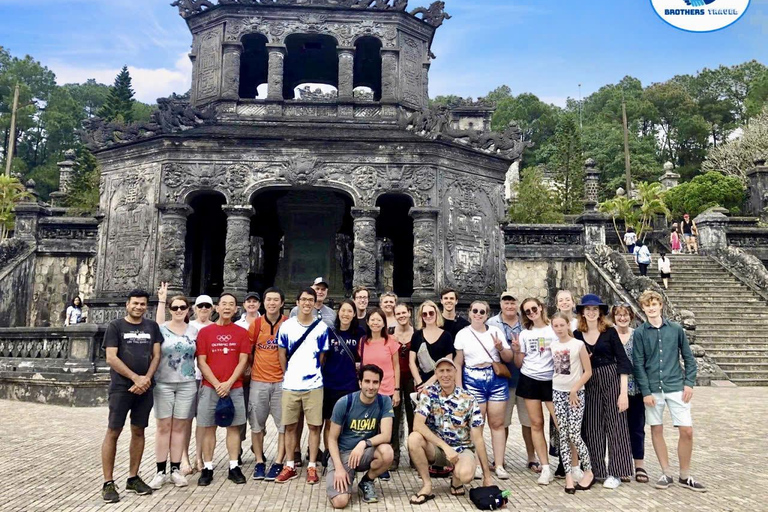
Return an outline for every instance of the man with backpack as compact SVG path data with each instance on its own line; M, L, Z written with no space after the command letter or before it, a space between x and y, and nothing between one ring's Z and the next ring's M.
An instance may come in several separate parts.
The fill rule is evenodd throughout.
M280 363L277 341L278 328L288 319L281 312L285 301L283 292L279 288L271 287L264 292L265 315L256 318L250 325L249 334L252 350L249 411L253 449L256 459L253 475L254 480L274 481L282 470L285 456L284 427L282 423L282 391L284 371ZM278 443L275 461L267 473L263 452L264 433L267 417L271 415L278 429Z
M365 472L358 486L358 492L364 503L378 503L374 480L388 469L394 458L394 453L390 443L394 413L391 399L378 393L384 371L376 365L364 365L359 372L360 391L348 394L337 401L332 414L328 442L330 457L326 479L328 496L334 509L344 509L350 502L350 487L354 480L356 471Z
M319 482L316 465L322 427L323 381L321 369L326 353L329 349L329 336L328 327L321 318L316 318L313 310L318 296L314 288L304 288L297 297L298 315L283 322L278 334L278 348L280 364L284 372L282 396L282 421L285 428L285 444L286 454L294 453L298 442L298 425L302 411L309 428L309 461L307 471L307 483L313 485ZM280 484L298 477L294 460L288 460L275 481Z

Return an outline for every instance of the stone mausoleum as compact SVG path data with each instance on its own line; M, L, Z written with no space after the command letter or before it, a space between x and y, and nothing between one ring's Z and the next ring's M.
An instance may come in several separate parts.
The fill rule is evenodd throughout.
M500 133L460 125L449 111L428 110L428 82L434 34L448 16L442 2L410 10L405 0L220 0L217 4L203 0L179 0L174 3L192 33L192 85L189 96L165 99L151 124L127 128L93 123L90 142L102 167L101 209L94 294L89 298L90 322L102 323L122 315L125 293L136 286L155 290L160 281L168 281L172 290L193 296L204 293L215 296L225 289L240 295L276 284L290 294L322 275L329 281L332 298L348 295L354 286L364 285L378 292L389 289L404 297L433 298L440 287L456 287L468 298L494 296L504 287L504 242L500 226L505 212L503 188L506 172L525 147L515 125Z

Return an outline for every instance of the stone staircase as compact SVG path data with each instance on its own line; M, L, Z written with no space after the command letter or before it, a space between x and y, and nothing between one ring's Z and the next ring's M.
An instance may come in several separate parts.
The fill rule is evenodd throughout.
M696 321L696 340L736 385L743 386L768 386L768 310L765 300L713 260L705 256L676 254L669 255L672 271L667 294L676 310L685 309L694 313ZM658 254L653 254L648 276L663 286L657 268ZM635 274L639 276L639 270L631 255L624 255Z

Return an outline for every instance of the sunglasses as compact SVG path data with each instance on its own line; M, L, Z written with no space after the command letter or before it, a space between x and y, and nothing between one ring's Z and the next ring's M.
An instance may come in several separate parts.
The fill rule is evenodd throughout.
M484 309L480 309L474 308L471 310L472 314L486 315L486 310Z
M524 310L524 312L526 315L530 315L538 313L539 309L538 306L534 306L532 307Z
M433 317L436 315L435 311L425 311L423 312L422 313L422 317L427 318Z
M175 312L178 311L185 311L189 308L188 307L187 305L180 305L178 306L170 306L170 310Z
M202 303L196 306L196 307L200 309L208 309L212 308L212 304L204 303Z

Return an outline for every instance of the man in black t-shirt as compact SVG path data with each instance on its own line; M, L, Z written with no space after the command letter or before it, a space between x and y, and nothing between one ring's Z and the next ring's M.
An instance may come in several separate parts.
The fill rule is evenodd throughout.
M106 350L106 362L110 366L109 407L108 429L102 445L102 465L105 482L101 493L105 502L113 503L120 500L113 478L113 474L117 443L129 411L131 415L131 432L129 476L125 490L142 495L152 494L152 489L137 475L144 449L144 431L148 424L150 412L153 405L153 376L160 362L162 335L156 322L143 318L148 306L149 294L141 289L130 292L126 306L127 316L110 322L104 336L104 346Z
M455 338L456 334L462 329L470 325L470 323L467 319L457 315L456 311L456 307L458 300L458 294L456 290L449 288L441 291L440 297L441 297L440 301L443 308L442 314L444 321L443 329L451 334Z

